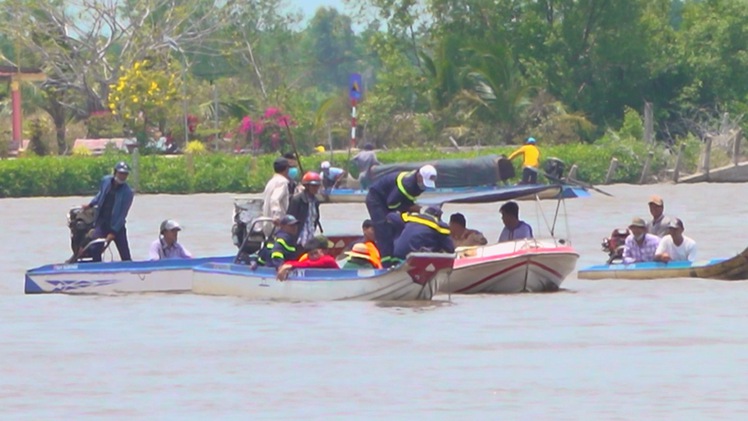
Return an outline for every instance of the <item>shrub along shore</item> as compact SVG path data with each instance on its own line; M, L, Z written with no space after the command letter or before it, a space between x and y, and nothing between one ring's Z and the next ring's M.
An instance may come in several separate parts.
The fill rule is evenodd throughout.
M246 193L261 192L272 173L272 163L277 155L247 155L210 154L171 156L150 155L134 156L113 153L97 157L83 156L69 156L27 157L10 160L0 160L0 197L23 197L89 195L96 192L102 176L111 172L115 163L124 160L137 168L128 181L139 193L164 194L216 193L221 192ZM652 149L640 142L612 142L604 145L575 144L547 146L540 145L543 160L553 156L565 162L567 171L575 163L578 167L575 179L594 184L604 182L612 156L618 159L618 167L610 182L623 183L639 183L645 160ZM478 150L446 152L435 149L401 149L376 152L381 162L388 163L468 158L492 154L509 154L516 146L505 146ZM348 153L336 153L331 156L329 152L300 157L304 171L318 170L321 161L330 160L334 166L347 167ZM676 158L663 150L655 150L649 166L650 181L658 181L656 176L671 167ZM682 169L686 171L695 166L696 156L686 156ZM518 170L521 163L521 157L513 162ZM354 176L355 170L350 168Z

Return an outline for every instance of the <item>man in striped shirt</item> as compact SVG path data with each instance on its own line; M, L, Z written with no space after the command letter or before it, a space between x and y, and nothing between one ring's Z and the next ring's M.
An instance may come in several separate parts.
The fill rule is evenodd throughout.
M636 217L632 221L628 228L632 233L626 238L624 248L623 260L625 264L654 261L656 251L661 239L655 235L647 233L647 224L642 218Z

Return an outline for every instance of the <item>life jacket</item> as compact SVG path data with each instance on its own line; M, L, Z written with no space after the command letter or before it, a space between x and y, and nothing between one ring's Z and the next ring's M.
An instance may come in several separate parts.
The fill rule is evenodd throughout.
M402 218L405 223L411 222L426 226L436 231L441 234L448 235L451 233L448 227L433 216L425 214L417 213L403 213Z

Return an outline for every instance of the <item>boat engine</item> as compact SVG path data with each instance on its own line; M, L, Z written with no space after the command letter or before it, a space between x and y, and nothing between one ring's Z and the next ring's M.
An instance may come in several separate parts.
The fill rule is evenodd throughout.
M614 229L609 238L604 238L601 245L603 251L607 253L609 257L607 263L610 264L623 261L623 257L625 240L630 233L628 229Z
M565 163L561 160L555 157L551 157L546 160L543 165L543 170L547 176L552 177L553 181L561 180L564 174L565 168Z
M89 256L78 256L79 251L89 243L91 243L95 220L95 208L84 209L81 207L74 207L68 212L67 219L67 225L70 231L71 244L71 249L73 253L73 257L69 260L74 261L82 257L91 257Z

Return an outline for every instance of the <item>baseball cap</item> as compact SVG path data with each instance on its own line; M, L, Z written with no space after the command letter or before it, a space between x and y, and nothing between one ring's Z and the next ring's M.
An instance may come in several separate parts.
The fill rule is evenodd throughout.
M663 206L664 204L662 197L658 195L651 195L648 203L654 204L658 206Z
M329 161L323 161L321 164L321 168L323 169L327 169L330 168L331 165Z
M646 223L643 219L639 217L635 217L634 219L633 217L631 224L630 223L629 227L637 227L646 228Z
M435 183L437 176L437 172L436 168L432 165L425 165L419 169L419 173L423 179L423 184L428 188L436 188Z
M681 220L678 218L671 218L667 226L669 227L667 228L683 228L683 224Z
M526 141L526 143L528 143L532 144L536 143L536 139L532 137L528 137Z
M177 221L169 219L167 219L162 222L160 226L160 232L175 230L180 231L182 228Z
M292 215L285 215L280 221L280 225L293 225L298 223L299 221Z
M424 213L439 218L441 217L443 212L441 208L437 206L430 206L425 209Z

